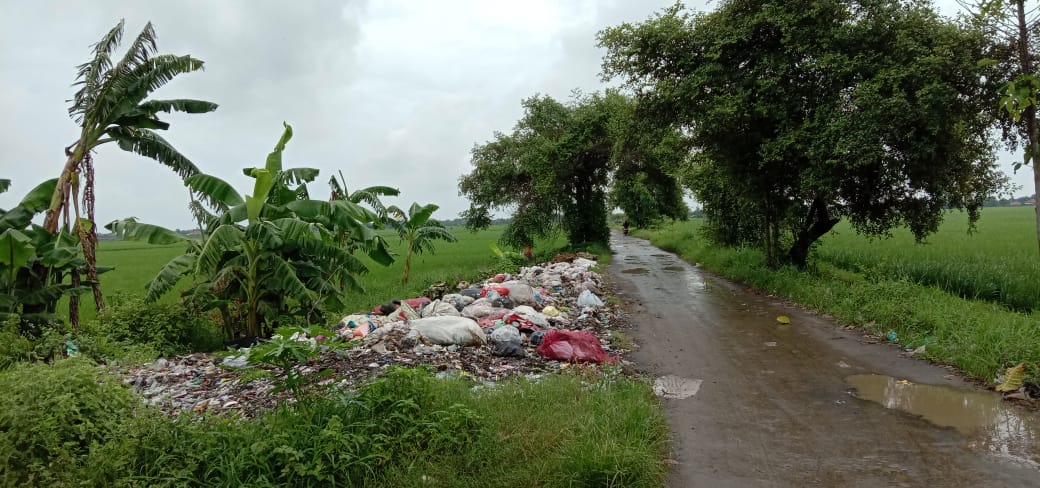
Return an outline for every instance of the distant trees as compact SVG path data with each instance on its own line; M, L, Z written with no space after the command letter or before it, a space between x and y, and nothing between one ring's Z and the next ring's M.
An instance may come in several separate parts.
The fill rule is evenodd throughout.
M642 23L624 24L600 32L599 42L608 51L603 64L604 77L621 77L636 95L642 115L672 126L688 137L698 154L683 173L725 243L756 242L763 246L770 264L790 263L804 268L812 245L842 218L847 218L859 233L882 236L895 226L906 225L919 239L936 230L946 208L965 208L973 224L984 201L1007 183L996 169L987 132L993 121L984 76L993 72L977 63L987 44L980 32L948 22L924 6L891 0L727 0L711 13L693 15L677 5Z
M512 209L513 214L501 240L518 248L532 245L535 239L561 229L573 245L607 241L608 189L610 202L633 214L639 223L646 223L663 215L678 216L687 214L679 186L662 165L664 159L686 157L683 152L670 149L670 141L657 138L663 132L638 133L631 99L609 89L605 94L577 95L566 104L547 96L534 96L523 101L524 115L510 134L496 133L493 140L475 147L472 152L473 171L459 179L460 193L470 199L471 207L464 214L470 227L479 228L489 225L492 209Z

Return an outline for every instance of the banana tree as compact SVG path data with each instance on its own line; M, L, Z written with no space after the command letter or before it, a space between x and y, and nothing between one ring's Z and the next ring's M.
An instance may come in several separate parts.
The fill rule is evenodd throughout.
M216 109L217 105L210 102L188 99L146 100L150 94L180 74L201 70L204 62L187 55L156 55L156 35L151 23L147 24L117 63L112 56L122 40L124 25L122 20L93 46L93 59L79 66L76 84L78 88L68 112L80 127L80 137L65 149L66 161L50 199L43 227L47 232L56 233L61 219L65 231L77 236L83 249L88 278L92 282L95 304L99 309L103 307L103 299L97 281L96 258L95 252L97 241L94 211L95 189L92 153L101 145L115 141L121 149L150 158L172 169L184 178L199 173L195 165L154 131L167 129L169 124L158 119L158 112L206 113ZM81 191L84 210L79 206Z
M336 225L349 230L349 238L378 262L388 264L393 260L384 241L361 220L370 216L345 202L310 201L306 187L319 173L313 168L282 169L282 153L293 132L286 123L284 133L263 168L250 168L245 171L254 181L252 193L242 196L227 182L212 175L198 174L185 179L193 197L193 210L200 221L206 223L203 241L191 241L173 231L127 219L110 223L107 227L125 239L140 240L156 244L183 242L187 244L186 252L168 262L148 285L148 299L153 300L173 288L184 275L194 276L195 282L187 294L204 308L220 310L225 322L225 331L231 339L238 333L234 310L240 307L245 317L245 334L250 337L262 336L274 329L281 318L290 315L319 316L324 309L340 309L343 294L349 289L361 289L356 277L367 272L365 265L338 242L332 230Z
M395 206L391 206L387 210L391 218L388 223L397 231L402 243L406 243L406 256L402 281L407 284L410 278L411 261L413 254L433 253L435 249L434 242L440 240L455 242L456 238L438 221L431 218L433 213L440 207L434 204L428 204L422 207L413 202L407 213Z
M8 210L0 209L0 319L17 317L25 324L39 325L57 321L56 305L63 296L76 296L90 291L90 280L83 277L86 265L77 237L67 233L52 234L39 226L30 224L33 217L46 209L51 195L57 183L57 179L51 179L37 186L26 195L18 205ZM0 180L0 194L10 187L10 180ZM77 325L74 312L70 317L73 326ZM101 267L98 272L107 270Z

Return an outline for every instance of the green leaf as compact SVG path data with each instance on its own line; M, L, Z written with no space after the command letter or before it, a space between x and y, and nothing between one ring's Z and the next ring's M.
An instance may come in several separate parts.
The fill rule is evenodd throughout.
M282 154L288 141L292 138L293 133L292 128L289 124L283 122L284 130L282 135L272 152L268 155L265 166L266 169L273 174L282 170Z
M232 250L241 245L243 237L243 231L236 226L231 224L223 224L213 231L207 239L198 255L195 274L208 274L216 269L224 252Z
M252 222L259 219L260 213L266 201L267 196L273 185L273 176L270 171L258 168L254 168L251 175L256 179L253 194L246 197L247 218Z
M0 234L0 263L4 264L11 268L13 273L15 268L18 268L28 263L35 253L35 248L32 244L30 238L20 231L16 229L8 229Z
M124 240L141 241L156 245L163 245L174 244L182 242L188 242L191 240L176 232L156 225L140 223L134 217L125 219L112 221L104 227Z
M185 184L198 195L209 201L218 202L225 207L232 207L243 204L244 200L240 194L227 182L215 176L200 173L191 176L185 179Z
M976 65L979 67L986 67L993 66L999 64L998 60L988 58L984 58L977 61Z
M171 100L150 100L140 104L138 108L148 114L154 114L160 111L169 113L175 111L193 114L212 112L218 108L217 104L206 101L187 99L173 99Z
M199 173L198 168L164 139L153 131L146 129L140 129L115 126L107 129L106 133L116 141L121 149L150 158L172 169L182 177L186 178Z
M195 266L197 257L193 254L183 254L175 257L163 266L158 273L147 285L147 291L146 300L150 302L157 300L168 291L174 287L183 275L190 272Z
M0 193L4 193L4 192L8 191L9 188L11 184L11 180L9 179L0 179Z

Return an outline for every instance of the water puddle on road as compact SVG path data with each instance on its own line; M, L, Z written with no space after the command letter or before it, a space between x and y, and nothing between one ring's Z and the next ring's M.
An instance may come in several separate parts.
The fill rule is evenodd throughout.
M1007 404L999 395L988 392L934 385L918 384L884 375L865 374L849 376L844 381L855 390L854 396L877 403L887 408L900 410L918 416L938 426L953 428L967 437L975 439L973 446L1010 459L1033 466L1039 466L1040 456L1036 443L1040 435L1040 421L1036 415Z
M687 270L682 266L673 265L671 266L665 266L661 267L662 271L677 272L681 272Z
M623 270L620 272L627 274L646 274L650 271L646 268L639 267L635 268L631 268Z

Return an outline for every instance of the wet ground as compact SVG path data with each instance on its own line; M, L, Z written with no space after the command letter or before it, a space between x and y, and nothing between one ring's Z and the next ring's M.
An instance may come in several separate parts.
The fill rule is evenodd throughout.
M675 467L668 485L678 487L832 486L837 487L925 486L930 487L1040 487L1040 416L1004 403L997 394L972 388L948 370L910 357L901 350L774 299L745 291L741 286L700 272L697 268L640 240L615 233L611 239L615 254L610 270L620 296L631 305L634 335L641 348L630 357L639 367L662 379L655 386L662 395L672 432ZM776 316L789 316L791 324L779 324Z

